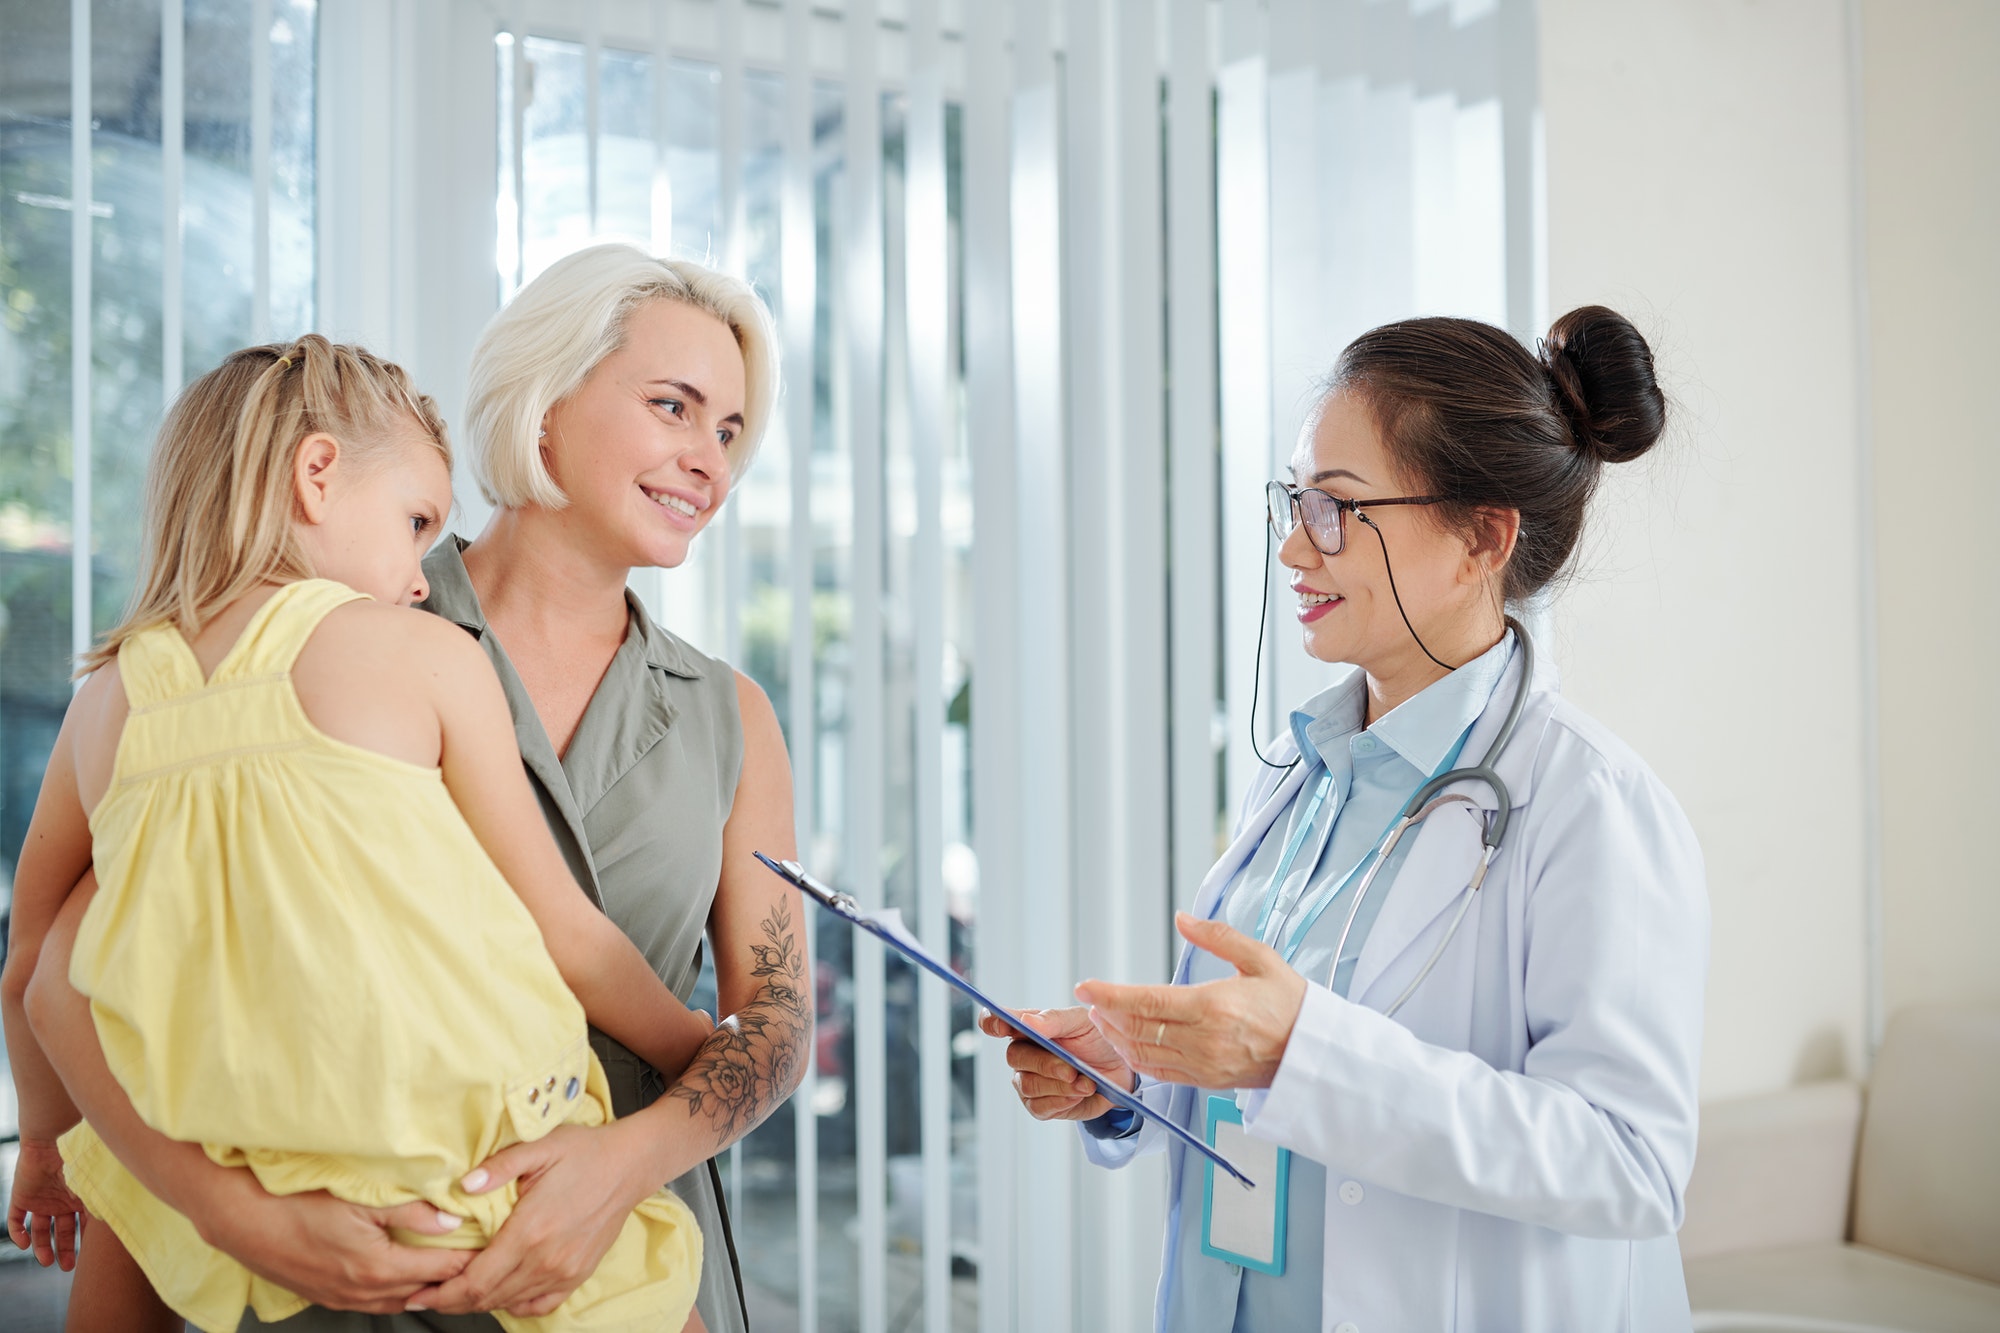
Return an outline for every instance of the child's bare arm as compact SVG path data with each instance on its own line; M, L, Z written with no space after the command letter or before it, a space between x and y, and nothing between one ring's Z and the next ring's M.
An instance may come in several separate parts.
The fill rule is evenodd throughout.
M552 957L593 1024L639 1055L671 1081L682 1071L713 1028L707 1017L689 1011L661 982L631 940L589 901L561 856L527 780L515 742L512 716L496 675L476 644L448 622L435 621L426 634L443 736L441 764L446 785L475 834L535 918Z
M77 883L90 867L91 845L87 819L79 794L74 755L79 716L89 708L91 699L80 694L69 709L54 744L17 866L5 970L0 976L0 1009L19 1107L20 1150L7 1207L8 1235L22 1248L32 1247L39 1263L74 1267L80 1206L65 1181L55 1139L78 1121L79 1114L29 1023L25 1007L27 989L52 924Z
M46 936L68 896L91 866L91 837L77 782L75 749L79 715L91 707L94 680L73 701L55 741L16 868L5 970L0 976L0 1008L3 1012L7 1047L20 1107L20 1131L23 1142L49 1143L78 1121L78 1113L28 1023L24 999Z

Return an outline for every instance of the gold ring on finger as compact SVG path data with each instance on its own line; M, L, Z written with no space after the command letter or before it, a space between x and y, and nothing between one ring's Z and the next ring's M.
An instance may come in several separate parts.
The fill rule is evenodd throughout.
M1166 1025L1163 1021L1158 1024L1156 1035L1155 1045L1160 1046L1164 1046L1164 1042L1166 1030Z

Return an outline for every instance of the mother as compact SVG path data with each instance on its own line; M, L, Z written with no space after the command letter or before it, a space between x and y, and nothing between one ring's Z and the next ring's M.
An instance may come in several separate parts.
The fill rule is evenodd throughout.
M1675 1237L1692 1156L1708 918L1699 850L1678 805L1636 754L1562 698L1503 611L1537 595L1568 563L1603 463L1637 458L1659 438L1665 410L1648 345L1624 318L1595 306L1559 319L1539 361L1502 330L1467 320L1419 319L1375 329L1347 348L1269 506L1310 654L1360 668L1300 707L1181 931L1189 943L1172 986L1079 985L1086 1005L1032 1019L1115 1084L1259 1170L1264 1186L1248 1197L1153 1125L1111 1110L1094 1085L1022 1039L1008 1048L1020 1095L1036 1117L1084 1120L1091 1159L1110 1168L1167 1148L1172 1192L1157 1318L1160 1330L1687 1330L1691 1323ZM1412 837L1392 839L1389 827L1433 776L1485 762L1497 781L1450 781Z
M517 742L546 816L577 878L686 1002L699 975L704 931L714 956L723 1022L673 1085L612 1040L593 1032L620 1120L596 1129L567 1128L499 1153L464 1181L475 1192L518 1182L522 1201L490 1246L474 1255L396 1245L390 1231L442 1232L429 1209L367 1210L321 1195L272 1198L251 1179L145 1127L104 1065L83 1002L44 981L66 974L67 939L51 935L30 1005L64 1039L47 1043L81 1110L144 1184L191 1219L210 1243L320 1306L283 1322L287 1332L498 1328L483 1312L547 1313L593 1271L632 1206L667 1180L695 1211L708 1241L697 1309L714 1333L745 1328L740 1278L711 1158L762 1120L798 1083L812 1022L803 943L785 887L751 859L753 848L790 855L794 837L788 759L773 709L757 685L655 625L625 587L632 568L680 566L750 460L772 413L778 384L770 316L747 284L701 267L606 244L564 258L528 285L490 324L474 353L466 425L476 476L496 514L474 542L449 537L426 560L430 610L463 626L486 649L512 704Z

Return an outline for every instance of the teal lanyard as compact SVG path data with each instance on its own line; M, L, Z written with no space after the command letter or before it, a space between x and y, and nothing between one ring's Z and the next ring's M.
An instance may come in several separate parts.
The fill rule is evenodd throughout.
M1267 932L1270 917L1292 869L1298 853L1312 830L1312 826L1332 784L1333 776L1329 770L1323 772L1299 824L1284 849L1259 915L1255 932L1258 939L1268 943Z
M1298 854L1307 838L1332 782L1332 773L1328 771L1323 773L1303 817L1284 850L1258 917L1256 937L1269 945L1268 931L1270 919ZM1318 919L1379 853L1381 847L1401 818L1407 796L1363 857L1348 873L1318 895L1312 907L1280 952L1283 959L1289 965ZM1469 725L1427 782L1452 770L1461 756L1471 729Z

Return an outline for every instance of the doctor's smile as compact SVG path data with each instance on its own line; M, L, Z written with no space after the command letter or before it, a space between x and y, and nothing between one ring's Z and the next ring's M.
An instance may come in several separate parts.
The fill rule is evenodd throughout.
M1335 594L1318 591L1295 582L1292 586L1299 603L1297 615L1301 623L1311 623L1318 620L1342 603L1343 599Z

